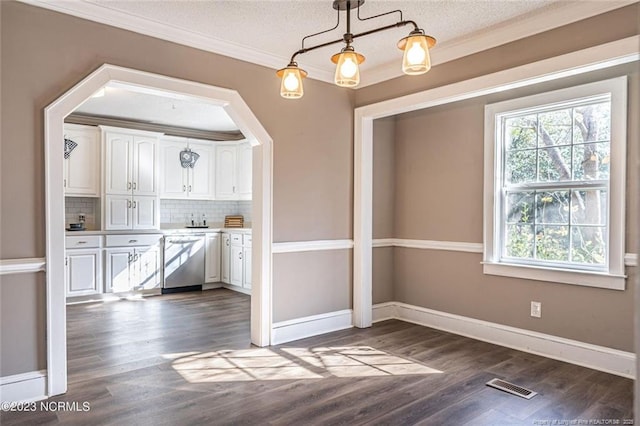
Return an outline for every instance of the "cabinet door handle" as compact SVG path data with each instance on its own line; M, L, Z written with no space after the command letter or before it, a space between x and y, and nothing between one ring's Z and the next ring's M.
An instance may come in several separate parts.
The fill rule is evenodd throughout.
M129 182L127 184L127 189L130 190L132 189L132 184L133 183Z
M137 186L136 182L133 182L133 190L136 190Z
M190 184L188 187L189 192L193 191L192 190L192 186Z
M226 246L229 246L229 240L226 240L225 242Z
M239 259L242 259L242 252L239 252Z
M128 261L130 264L133 260L133 256L130 252L128 255Z
M134 255L134 261L137 261L139 259L139 255L140 254L136 253Z
M68 266L68 257L65 257L65 266Z
M65 187L66 189L67 185L67 181L65 178L63 181L63 187Z
M233 189L233 193L237 192L236 191L236 187L234 186L231 188Z
M131 200L127 200L127 207L129 208L133 207L132 206Z
M78 245L85 244L88 242L86 241L78 241L77 243Z
M186 192L186 185L183 185L183 192Z
M136 203L138 202L134 201L133 202L133 207L135 210L136 207Z
M131 239L130 241L129 239L129 243L135 243L139 240L135 239Z

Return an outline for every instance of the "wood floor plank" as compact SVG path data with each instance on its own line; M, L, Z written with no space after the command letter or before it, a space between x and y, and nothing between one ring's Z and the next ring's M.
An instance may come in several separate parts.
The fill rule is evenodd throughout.
M1 425L61 424L72 425L305 425L474 425L530 424L537 419L632 419L633 384L630 380L425 327L394 320L383 321L367 329L352 328L267 348L254 348L250 342L250 297L225 289L166 295L140 299L68 306L67 314L68 336L68 393L49 399L53 403L90 402L90 412L40 410L32 413L0 412ZM496 376L540 393L530 401L487 387L485 383Z

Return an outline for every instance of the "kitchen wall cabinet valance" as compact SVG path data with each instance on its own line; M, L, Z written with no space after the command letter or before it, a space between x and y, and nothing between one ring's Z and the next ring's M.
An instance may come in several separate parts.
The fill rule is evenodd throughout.
M109 230L136 229L159 229L159 192L158 177L159 166L158 141L161 134L102 126L104 169L104 177L103 228Z
M252 196L252 146L248 143L233 144L216 144L215 190L215 195L216 199L225 200L250 200Z
M215 149L213 143L194 139L171 137L163 137L160 141L160 197L167 199L196 199L209 200L214 198L214 170L213 172ZM183 167L180 154L190 151L199 155L193 167Z
M100 197L100 131L97 127L69 124L64 124L64 138L72 141L76 144L74 148L64 160L64 191L66 196Z

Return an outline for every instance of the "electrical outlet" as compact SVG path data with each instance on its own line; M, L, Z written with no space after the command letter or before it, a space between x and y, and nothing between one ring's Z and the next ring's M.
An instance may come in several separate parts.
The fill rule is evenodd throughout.
M531 317L541 318L541 302L531 301L531 314L530 312Z

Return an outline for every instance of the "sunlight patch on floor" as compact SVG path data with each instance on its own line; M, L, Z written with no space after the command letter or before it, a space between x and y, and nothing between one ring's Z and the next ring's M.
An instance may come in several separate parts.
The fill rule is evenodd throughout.
M211 352L193 352L162 355L168 359L173 359L172 366L185 380L191 383L237 381L317 379L329 377L358 377L438 374L443 372L417 362L381 351L368 346L347 346L345 347L288 348L269 349L263 348L236 350L226 350Z

